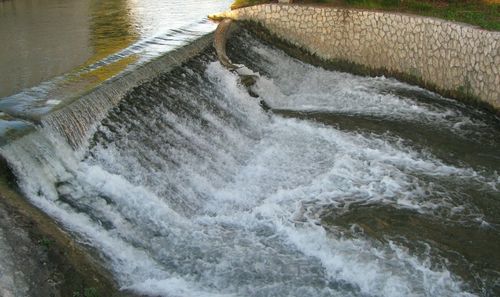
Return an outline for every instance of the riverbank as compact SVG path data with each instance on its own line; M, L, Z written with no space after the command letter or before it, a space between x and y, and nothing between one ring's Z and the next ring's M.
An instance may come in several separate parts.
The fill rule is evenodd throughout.
M500 31L500 3L494 0L490 1L423 1L409 0L405 1L395 0L297 0L292 2L297 5L301 4L342 8L350 8L390 12L409 13L423 16L436 17L446 20L465 23L478 26L484 29ZM261 0L235 0L230 8L235 9L260 4L270 3L273 1Z
M91 256L49 217L31 204L18 192L15 178L5 162L0 159L0 227L0 249L3 259L2 268L4 275L0 275L0 293L4 296L82 296L90 297L107 296L116 296L118 289L111 276L99 266Z

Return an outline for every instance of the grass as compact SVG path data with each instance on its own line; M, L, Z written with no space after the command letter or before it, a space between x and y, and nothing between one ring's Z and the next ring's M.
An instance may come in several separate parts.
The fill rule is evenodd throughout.
M266 3L272 2L268 0L235 0L231 5L231 9L236 9L248 6L250 6Z
M413 0L295 0L294 3L303 4L315 4L328 5L341 7L367 9L409 13L440 18L448 20L472 24L488 30L500 31L500 0L425 0L421 1ZM233 4L235 8L252 5L271 2L264 0L236 0Z

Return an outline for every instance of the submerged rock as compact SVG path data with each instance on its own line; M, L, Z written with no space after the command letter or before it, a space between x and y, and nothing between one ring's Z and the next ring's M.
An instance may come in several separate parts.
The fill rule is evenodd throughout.
M253 75L240 75L240 80L241 84L247 88L251 87L252 86L256 83L257 76Z

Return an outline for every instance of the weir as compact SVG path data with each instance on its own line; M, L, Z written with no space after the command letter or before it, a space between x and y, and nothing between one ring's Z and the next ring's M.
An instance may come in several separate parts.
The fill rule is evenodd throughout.
M106 82L101 86L85 95L50 113L41 120L42 126L47 126L64 136L72 146L76 148L89 137L92 130L106 115L110 109L117 105L127 92L144 82L152 79L161 73L169 71L181 65L197 54L211 43L213 36L208 34L179 49L169 52L169 54L158 58L136 69L124 73L117 77Z
M111 274L121 292L150 296L491 296L498 294L500 228L499 206L500 131L498 118L421 88L384 77L363 77L313 66L293 57L242 28L225 43L220 40L219 53L209 46L215 37L208 35L111 80L100 87L42 117L36 126L10 138L0 146L0 153L14 172L20 190L27 200L57 222L77 242L81 243ZM240 74L223 66L234 60L260 76L249 88L242 84ZM274 112L266 113L259 104L263 99Z

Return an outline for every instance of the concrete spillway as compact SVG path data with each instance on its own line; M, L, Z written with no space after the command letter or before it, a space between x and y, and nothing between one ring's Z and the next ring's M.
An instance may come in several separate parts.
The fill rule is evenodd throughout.
M83 84L92 72L108 74L93 87L73 94L75 76L57 78L52 82L0 100L0 155L11 168L20 191L28 201L66 232L64 239L72 238L109 272L120 291L151 296L499 296L500 192L500 134L498 118L423 89L384 77L362 77L313 66L291 56L243 29L227 41L231 20L223 21L218 35L209 34L215 25L199 19L200 1L188 1L189 11L196 20L156 33L157 24L175 23L175 19L143 9L122 9L138 13L126 18L139 32L124 32L118 51L82 67L75 81ZM46 287L37 291L28 266L18 271L19 256L28 254L14 249L5 228L0 228L0 294L18 296L49 292ZM120 74L103 72L111 65L126 67ZM242 75L259 77L245 87ZM100 36L95 29L95 44L110 36ZM167 12L181 5L170 7L152 3ZM56 101L51 94L68 95ZM7 216L0 210L1 222L7 222ZM263 100L272 113L260 108Z
M228 45L228 56L262 75L252 88L274 109L273 114L266 113L239 82L238 75L224 68L211 49L135 88L122 98L79 149L50 125L1 148L0 153L11 165L27 198L72 233L74 237L92 247L123 289L156 296L469 296L497 293L498 257L489 253L499 242L498 213L490 210L498 206L498 131L496 119L419 88L381 77L371 78L329 71L301 62L241 31ZM481 248L461 244L472 233ZM489 258L485 262L471 250ZM453 230L454 238L442 236ZM75 116L76 110L63 116Z

